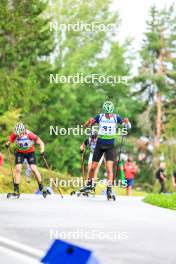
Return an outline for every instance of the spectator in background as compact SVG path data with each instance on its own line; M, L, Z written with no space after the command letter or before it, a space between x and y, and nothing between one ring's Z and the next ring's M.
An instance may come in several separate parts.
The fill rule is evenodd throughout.
M32 170L31 169L29 164L28 163L27 159L24 159L23 165L24 165L26 169L25 170L26 182L29 183L30 183L30 175Z
M176 191L176 171L175 172L174 170L172 179L173 183L174 191Z
M159 193L164 193L166 192L165 181L166 183L166 178L165 171L166 165L163 161L162 164L161 162L159 168L156 173L156 178L157 178L159 182L161 187Z
M0 153L0 167L3 167L4 162L4 158L2 153Z
M127 161L124 165L125 180L127 181L127 186L126 188L127 194L129 197L132 193L132 189L134 184L134 177L136 176L137 170L137 166L133 163L133 159L132 156L129 155Z

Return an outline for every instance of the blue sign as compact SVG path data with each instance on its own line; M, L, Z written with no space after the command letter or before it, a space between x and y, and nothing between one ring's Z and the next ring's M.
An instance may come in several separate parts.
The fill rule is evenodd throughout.
M92 251L88 250L60 240L55 240L44 257L42 258L41 262L47 264L101 264L93 254Z

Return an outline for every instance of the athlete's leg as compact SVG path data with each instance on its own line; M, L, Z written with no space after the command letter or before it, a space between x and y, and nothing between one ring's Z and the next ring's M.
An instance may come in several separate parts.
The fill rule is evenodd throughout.
M109 160L106 162L107 175L108 185L110 185L111 186L113 182L113 161Z
M35 178L38 184L39 188L39 189L42 193L46 192L46 191L42 182L42 178L40 173L36 165L34 164L30 164L30 167L35 176Z
M128 192L126 192L128 196L131 196L132 194L132 189L134 184L134 180L133 179L129 179L128 181L127 179L127 186L126 191Z
M21 175L22 167L22 165L24 161L24 154L16 152L15 157L16 171L14 177L14 192L17 193L15 192L19 193L19 187Z
M20 180L22 168L22 164L16 164L16 171L14 181L14 183L19 184L20 184Z
M26 167L25 171L26 181L28 183L30 183L30 179L31 169L28 163L26 163L28 162L24 163Z
M99 170L104 159L104 155L103 154L95 170L94 178L96 182L97 179Z
M30 161L29 163L30 167L35 176L36 180L38 184L39 189L43 196L45 197L49 194L51 194L44 186L42 182L42 178L40 173L36 165L37 164L30 164Z
M107 166L106 155L104 154L103 158L104 156L104 165L107 172Z
M36 160L35 153L33 152L28 154L27 154L26 158L27 158L28 163L31 169L34 174L39 187L40 191L44 190L44 187L42 183L42 178L40 173L36 165Z
M92 164L91 167L88 177L88 179L92 180L93 179L95 178L95 172L97 168L99 162L104 152L104 150L102 148L100 143L97 143L94 151Z
M93 153L91 152L90 152L88 160L88 168L86 181L89 177L89 176L92 164Z
M131 196L132 192L132 186L129 186L126 188L127 192L127 196Z
M42 179L41 180L41 175L36 165L34 164L30 164L30 167L35 176L36 179L38 183L41 183Z
M107 175L108 185L111 186L113 182L113 168L114 152L114 145L110 145L112 146L108 146L106 152L105 151L106 155L105 153L106 157L106 165Z
M92 161L90 169L88 175L88 182L87 180L86 186L81 189L80 192L86 192L93 189L94 187L95 189L95 184L96 184L94 180L95 175L95 171L98 165L98 163L100 160L103 154L103 151L101 147L101 146L102 145L97 143L95 148Z
M98 162L93 161L91 165L90 171L89 172L88 179L94 179L95 177L95 172L98 165Z

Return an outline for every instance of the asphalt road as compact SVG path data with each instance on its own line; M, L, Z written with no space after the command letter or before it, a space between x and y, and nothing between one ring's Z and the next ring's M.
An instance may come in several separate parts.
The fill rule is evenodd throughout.
M176 251L175 247L176 241L176 212L171 210L160 208L143 203L142 198L136 197L118 197L118 201L107 201L105 196L93 197L86 198L81 196L80 198L67 196L62 199L58 196L53 195L46 199L35 195L22 195L20 199L7 200L5 195L0 195L0 234L2 242L0 238L0 263L7 264L14 263L12 264L30 263L30 259L14 252L11 247L3 243L3 239L8 239L19 243L20 249L28 245L40 253L37 255L42 256L50 246L54 238L61 238L75 244L93 250L101 264L147 264L151 263L158 264L176 264Z

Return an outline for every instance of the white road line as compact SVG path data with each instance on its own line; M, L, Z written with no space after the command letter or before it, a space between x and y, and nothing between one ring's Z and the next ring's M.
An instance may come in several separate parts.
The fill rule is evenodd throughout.
M33 248L30 246L14 241L5 237L0 236L0 249L6 250L7 251L12 253L10 254L17 254L18 256L20 255L24 257L30 261L30 260L34 261L35 259L36 263L39 263L39 261L44 254L44 252L40 250Z
M19 263L20 260L20 263L27 264L38 264L42 262L39 261L24 255L16 252L10 249L10 250L4 247L1 247L0 245L0 250L1 254L0 255L3 253L8 256L9 259L10 257L14 260L12 262L15 264L15 263ZM1 260L1 256L0 258Z

